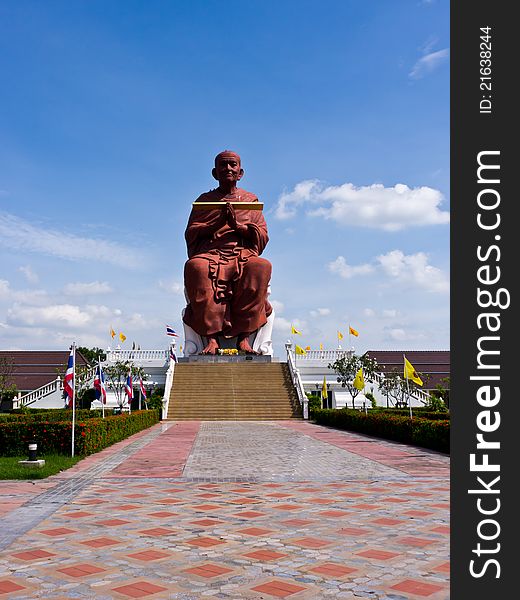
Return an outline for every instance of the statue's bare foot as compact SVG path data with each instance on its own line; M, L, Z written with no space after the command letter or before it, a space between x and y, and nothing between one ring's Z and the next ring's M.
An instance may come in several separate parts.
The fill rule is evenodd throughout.
M239 337L237 345L239 351L243 351L247 354L259 355L260 353L254 350L253 349L250 344L247 336L243 338Z
M217 339L213 338L209 338L208 344L206 346L202 351L201 354L205 354L214 355L216 354L219 348L219 345Z

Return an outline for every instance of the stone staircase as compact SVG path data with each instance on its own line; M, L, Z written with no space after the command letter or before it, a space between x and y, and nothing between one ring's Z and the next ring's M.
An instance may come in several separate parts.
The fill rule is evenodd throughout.
M302 418L301 411L286 363L241 363L178 363L175 368L167 415L167 420L280 420L294 418Z

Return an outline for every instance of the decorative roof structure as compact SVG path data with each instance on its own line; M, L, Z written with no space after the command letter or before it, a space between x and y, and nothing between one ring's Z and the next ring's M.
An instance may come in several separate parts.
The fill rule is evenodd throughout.
M449 383L441 380L450 376L450 350L368 350L365 354L371 358L376 360L383 373L386 372L396 371L402 374L404 366L403 354L410 361L415 368L417 372L426 376L424 388L429 389L435 388L437 384L441 384L444 388L449 388Z
M14 383L19 391L26 392L34 390L42 386L55 380L58 376L63 377L65 372L70 350L14 350L10 351L0 350L0 360L4 358L13 363L13 373L8 383ZM89 362L80 352L76 350L76 364L79 366L88 366Z

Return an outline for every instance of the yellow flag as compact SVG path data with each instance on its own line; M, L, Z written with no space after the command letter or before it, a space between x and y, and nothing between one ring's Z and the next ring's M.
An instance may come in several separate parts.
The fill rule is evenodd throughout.
M404 356L404 375L405 379L409 379L416 383L417 385L422 386L423 382L416 371L412 364Z
M328 394L326 380L325 376L324 376L321 393L321 395L323 399L327 399L328 398Z
M115 337L116 333L111 326L110 330L110 334L112 339Z
M306 346L305 349L306 351L310 351L311 349L311 347L310 346Z
M291 325L291 333L293 334L297 334L301 335L301 332L295 328L295 327Z
M121 342L124 342L126 340L126 336L121 332L119 334L119 338Z
M319 345L319 349L322 350L323 350L323 343L320 343Z
M295 348L295 353L299 355L304 355L306 354L306 350L301 347L302 346L296 345Z
M362 368L360 368L357 372L354 379L353 384L354 387L359 390L363 390L365 386L365 383Z
M338 340L342 340L344 336L343 335L340 331L337 331Z
M353 328L349 326L349 332L350 334L356 336L356 338L359 334L358 331L357 331Z

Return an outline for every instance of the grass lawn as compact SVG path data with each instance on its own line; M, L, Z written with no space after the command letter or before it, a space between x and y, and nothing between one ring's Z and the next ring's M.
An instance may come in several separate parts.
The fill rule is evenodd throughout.
M78 456L74 457L54 454L43 456L39 456L36 458L45 460L45 466L41 468L29 468L18 464L18 460L27 460L27 455L18 457L0 457L0 480L8 480L12 479L23 480L27 480L42 479L60 472L69 468L84 457Z

